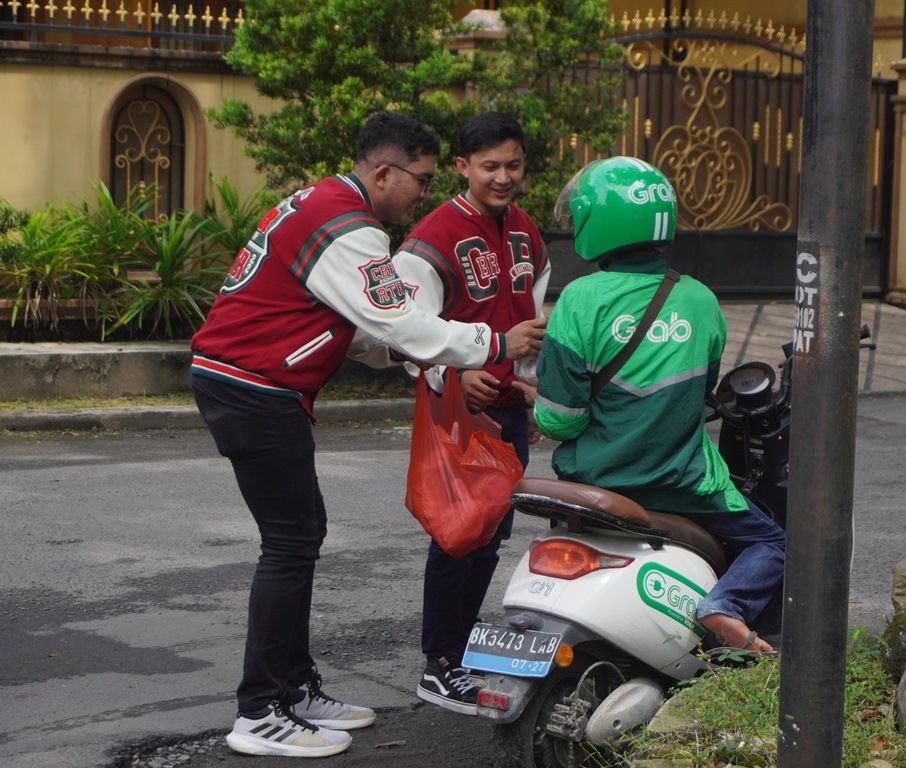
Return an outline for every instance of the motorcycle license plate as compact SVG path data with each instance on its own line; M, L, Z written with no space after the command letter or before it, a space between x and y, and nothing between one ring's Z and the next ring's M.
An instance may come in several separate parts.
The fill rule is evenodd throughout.
M545 677L550 670L553 658L561 639L561 634L529 630L516 630L508 627L479 623L472 628L462 661L462 665L467 668L522 677Z

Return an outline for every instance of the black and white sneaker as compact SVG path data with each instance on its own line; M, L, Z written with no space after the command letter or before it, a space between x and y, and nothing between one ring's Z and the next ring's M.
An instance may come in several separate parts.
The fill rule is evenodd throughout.
M453 664L444 657L428 657L427 663L417 690L418 698L454 712L467 715L477 715L477 698L479 687L466 670Z
M227 744L235 752L252 755L269 755L295 757L322 757L341 753L349 747L352 740L349 734L344 731L319 727L295 715L290 708L275 703L268 713L259 718L237 717L232 730L226 737Z

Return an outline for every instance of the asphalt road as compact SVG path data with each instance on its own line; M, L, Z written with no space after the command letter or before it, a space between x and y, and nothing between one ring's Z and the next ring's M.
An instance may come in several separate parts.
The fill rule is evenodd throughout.
M255 526L241 504L229 467L217 454L206 432L190 430L100 434L0 435L0 730L0 764L12 768L96 768L112 766L249 766L248 759L230 753L221 741L234 716L233 694L241 661L247 589L257 551ZM349 753L317 762L322 766L479 766L492 764L488 725L420 704L413 692L422 666L418 646L421 571L427 538L402 506L409 430L389 425L318 429L318 466L330 516L330 529L317 571L313 618L313 646L328 692L377 707L378 725L357 733ZM849 623L879 632L890 614L890 576L893 565L906 556L901 500L905 492L906 395L860 399L855 502L856 538ZM506 578L542 521L523 517L506 549L487 603L485 619L496 615ZM535 447L530 473L549 476L550 442ZM278 758L258 758L255 766L286 765Z

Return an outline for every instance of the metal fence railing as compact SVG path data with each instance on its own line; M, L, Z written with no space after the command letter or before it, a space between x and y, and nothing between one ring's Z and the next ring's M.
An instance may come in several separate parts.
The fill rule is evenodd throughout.
M202 6L183 0L172 2L153 0L30 0L0 0L0 39L23 42L114 46L187 50L221 55L232 43L234 30L245 22L241 0L223 0Z

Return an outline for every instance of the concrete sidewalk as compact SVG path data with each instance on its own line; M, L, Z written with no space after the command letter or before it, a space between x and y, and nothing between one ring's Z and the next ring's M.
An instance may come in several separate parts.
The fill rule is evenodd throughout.
M89 344L62 343L0 344L0 398L7 400L65 397L111 397L127 394L149 395L188 391L189 348L186 342L137 342L133 343ZM157 407L101 408L78 410L0 410L0 429L21 430L56 430L197 428L203 425L194 405ZM794 319L793 302L725 302L721 303L728 324L728 340L723 359L724 372L744 362L759 360L776 365L782 358L781 346L792 338ZM859 395L906 392L906 310L876 301L863 302L861 322L869 324L877 349L860 353ZM407 398L329 401L321 398L315 408L320 423L411 418L412 402ZM375 372L347 362L338 378L386 377L388 372Z
M721 367L726 371L747 361L761 360L773 364L782 360L781 346L792 338L795 315L793 302L722 302L721 306L727 320L728 336ZM859 394L874 394L906 391L906 309L875 301L867 301L862 304L861 322L869 326L871 333L869 341L878 345L874 351L865 350L860 354Z

